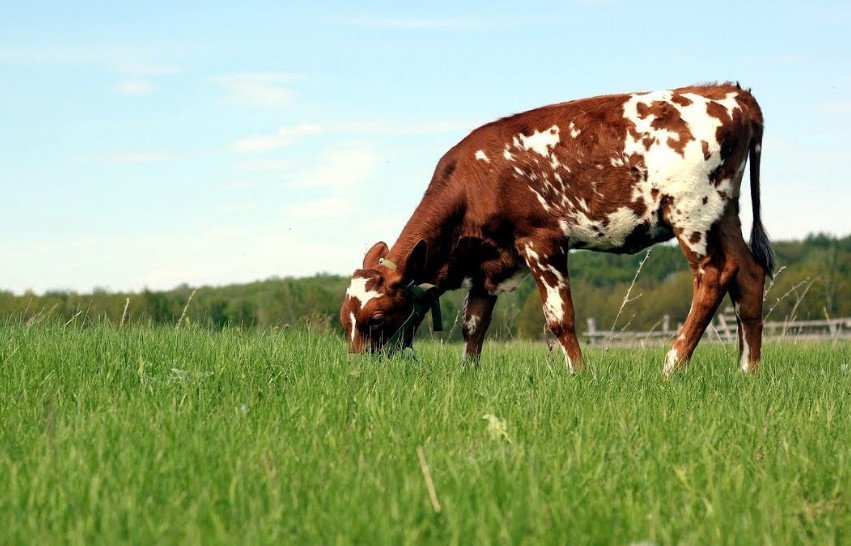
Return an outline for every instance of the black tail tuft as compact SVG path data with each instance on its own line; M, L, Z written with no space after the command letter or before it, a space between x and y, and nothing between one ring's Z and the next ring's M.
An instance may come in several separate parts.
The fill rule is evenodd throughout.
M752 227L750 239L750 248L755 261L761 265L769 276L773 277L775 262L774 253L767 234L761 220L755 219Z
M767 275L773 276L775 261L774 253L764 226L761 221L760 208L760 160L762 133L761 123L759 127L754 127L754 133L750 143L750 177L753 218L753 224L750 237L750 247L753 258L765 269Z

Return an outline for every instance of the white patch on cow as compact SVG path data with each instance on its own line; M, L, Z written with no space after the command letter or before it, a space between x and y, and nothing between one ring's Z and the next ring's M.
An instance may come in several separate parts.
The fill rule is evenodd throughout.
M350 285L346 292L346 296L350 297L359 301L362 310L370 300L376 299L382 296L380 292L366 289L367 279L362 277L353 277Z
M577 203L582 210L574 210L572 216L572 222L560 224L566 236L574 243L581 243L583 248L598 250L609 250L623 247L627 239L645 219L628 206L623 206L606 215L605 220L592 220L585 212L589 210L587 203L580 199Z
M353 343L355 339L356 329L356 321L354 312L350 312L349 317L351 324L351 340Z
M575 126L573 122L571 122L568 127L571 137L574 138L578 137L581 132L581 130L575 128Z
M685 334L680 334L678 337L678 341L685 341L686 339L686 338Z
M741 327L740 330L741 334L742 348L741 360L740 362L741 370L746 373L751 371L751 366L749 357L750 355L750 348L746 336L744 327Z
M740 306L735 302L733 306L739 323L739 329L741 337L742 351L740 363L741 370L746 373L751 371L752 367L750 361L750 347L746 337L746 334L744 326L741 321Z
M475 153L475 158L478 160L485 161L483 162L489 163L490 161L488 157L483 150L477 150Z
M542 195L531 186L527 186L530 191L535 194L535 196L546 212L549 212L551 208L550 204L546 201Z
M543 304L543 311L548 324L558 324L562 322L564 318L564 307L565 303L562 297L562 292L567 285L567 282L563 274L554 266L544 262L532 247L532 243L530 242L525 244L524 248L526 261L530 269L537 274L543 271L547 271L553 274L556 278L556 285L549 285L542 276L536 275L539 281L543 286L545 290L545 294Z
M554 153L550 155L550 166L553 171L557 170L561 165L561 164L557 156ZM558 177L559 181L561 181L561 179L558 175L558 173L554 173L554 176Z
M694 232L704 234L719 220L728 201L735 194L730 181L722 181L717 188L710 180L710 175L722 162L716 132L722 121L707 114L707 106L713 102L724 106L730 116L740 106L736 100L736 93L729 93L724 99L715 101L694 93L686 93L681 95L692 102L686 106L674 102L672 91L657 91L643 94L633 94L624 104L624 117L635 125L636 136L627 131L623 153L625 158L635 154L643 158L647 170L646 179L639 183L636 188L646 204L653 203L652 189L671 197L670 223L682 232L682 242L700 257L706 254L706 237L702 236L696 243L688 238ZM694 138L683 146L682 154L669 145L669 141L679 143L679 133L653 127L655 116L639 117L638 104L649 105L656 101L665 102L677 110ZM648 206L643 220L654 224L655 208ZM708 159L704 157L703 142L707 143ZM651 142L648 150L643 143L645 139Z
M627 206L620 207L613 212L606 215L606 221L590 219L585 212L589 210L583 199L577 200L582 211L574 211L573 219L564 234L574 243L581 242L584 248L599 250L606 250L623 247L627 237L645 220L631 208Z
M533 151L545 158L549 157L551 151L560 141L558 125L554 125L543 132L535 131L532 135L526 136L522 134L518 134L515 138L517 145L522 146L524 149Z
M506 145L506 149L503 152L503 157L508 161L514 161L514 156L512 155L508 149L508 145Z
M525 175L524 171L520 168L515 166L513 169L517 175L521 176L525 176Z
M532 264L529 262L532 261L539 262L539 256L534 249L534 242L528 242L524 244L524 249L527 261L531 267Z
M738 93L734 92L728 92L724 99L717 100L713 101L725 107L728 115L732 118L733 113L736 109L740 108L738 101L736 99Z
M464 277L462 281L462 286L463 288L468 290L472 288L472 277Z
M591 220L583 211L575 211L571 222L566 222L561 226L566 237L568 237L573 243L578 242L582 242L586 244L590 242L597 242L597 236L603 229L602 223L597 221Z
M565 359L565 362L568 368L571 373L576 373L576 370L572 361L567 352L566 348L560 343L561 348Z
M623 205L613 212L607 215L608 220L608 224L606 228L607 238L616 246L622 246L626 239L635 229L641 223L642 219L632 208Z
M663 374L667 376L674 372L679 362L679 357L677 349L672 348L666 355L663 370Z
M480 321L480 317L472 313L464 322L464 326L466 330L468 336L471 336L475 334L477 326Z
M755 151L756 153L760 153L761 151L761 144L756 144L755 147Z
M530 272L526 269L520 269L509 277L498 284L495 290L489 291L490 295L497 295L509 292L514 291Z
M559 324L563 321L564 315L564 302L560 293L561 281L555 286L551 286L543 282L546 291L546 295L543 307L544 313L547 320L548 324Z

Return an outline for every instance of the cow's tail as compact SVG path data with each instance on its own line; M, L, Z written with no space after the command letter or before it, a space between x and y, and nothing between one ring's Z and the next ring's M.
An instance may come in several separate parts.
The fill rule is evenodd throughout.
M761 265L769 276L773 276L775 259L771 244L761 219L760 208L760 159L763 128L762 123L754 123L752 136L749 147L750 180L753 222L750 237L750 246L751 252L756 262Z

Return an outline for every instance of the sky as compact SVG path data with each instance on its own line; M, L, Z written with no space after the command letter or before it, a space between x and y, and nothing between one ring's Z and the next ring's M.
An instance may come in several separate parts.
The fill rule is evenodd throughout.
M418 203L439 158L472 129L495 118L551 103L601 94L660 89L710 81L737 80L754 91L766 118L761 177L764 224L774 239L802 238L812 232L851 234L851 69L851 2L734 2L690 3L621 1L433 2L37 2L0 3L0 289L15 291L168 289L182 283L217 285L323 272L351 274L375 241L393 242ZM743 220L748 230L750 204L744 199Z

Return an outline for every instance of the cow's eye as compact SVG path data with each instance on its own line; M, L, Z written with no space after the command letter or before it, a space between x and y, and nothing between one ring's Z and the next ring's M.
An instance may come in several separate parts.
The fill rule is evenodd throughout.
M371 317L370 322L370 326L373 327L379 327L383 325L385 321L384 315L380 313L376 313Z

